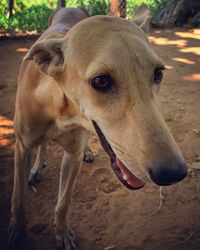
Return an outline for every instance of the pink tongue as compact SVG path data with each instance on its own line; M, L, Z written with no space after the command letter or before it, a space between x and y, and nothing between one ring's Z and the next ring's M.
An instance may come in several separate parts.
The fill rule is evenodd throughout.
M141 180L139 179L127 169L121 161L117 158L116 161L117 165L120 169L122 173L122 174L127 176L127 182L132 186L135 188L138 188L145 185L145 183Z

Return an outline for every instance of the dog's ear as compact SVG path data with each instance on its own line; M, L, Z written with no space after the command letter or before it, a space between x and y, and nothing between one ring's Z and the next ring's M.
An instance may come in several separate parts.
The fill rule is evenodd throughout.
M150 19L151 17L149 8L144 4L142 4L136 11L133 15L132 17L132 21L136 24L142 28L145 33L148 33L150 25Z
M29 51L24 58L24 60L34 60L35 63L37 67L40 71L53 77L54 76L58 73L60 73L64 71L64 62L63 43L63 39L49 39L44 41L36 43Z

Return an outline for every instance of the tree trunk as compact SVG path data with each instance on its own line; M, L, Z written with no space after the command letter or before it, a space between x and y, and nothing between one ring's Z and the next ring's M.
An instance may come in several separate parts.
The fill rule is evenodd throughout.
M121 17L125 18L126 16L126 0L111 0L110 7L110 15L113 16Z
M14 0L8 0L7 4L8 2L8 18L11 18L13 14L13 10Z
M66 1L64 0L57 0L57 7L59 8L67 6L66 5Z
M200 16L196 14L200 13L200 1L198 0L171 0L167 2L166 6L162 6L155 12L153 17L152 19L152 23L158 26L163 27L169 27L174 25L178 25L179 26L187 23L191 23L193 18L195 17L196 18Z

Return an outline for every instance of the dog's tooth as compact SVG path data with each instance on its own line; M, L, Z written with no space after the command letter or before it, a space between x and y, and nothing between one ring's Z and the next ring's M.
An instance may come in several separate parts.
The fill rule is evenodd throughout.
M123 178L126 182L128 179L127 175L123 174Z

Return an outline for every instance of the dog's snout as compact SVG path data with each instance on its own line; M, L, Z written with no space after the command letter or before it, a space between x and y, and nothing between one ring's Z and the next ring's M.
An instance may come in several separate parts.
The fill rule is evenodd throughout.
M166 165L162 165L155 167L149 169L149 173L151 178L157 185L161 186L165 186L177 183L184 179L187 175L187 167L185 163L179 163L175 164L171 164L173 165L168 164Z

